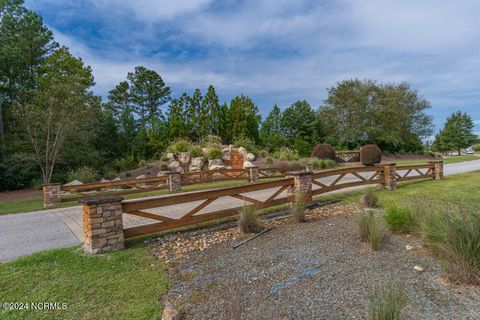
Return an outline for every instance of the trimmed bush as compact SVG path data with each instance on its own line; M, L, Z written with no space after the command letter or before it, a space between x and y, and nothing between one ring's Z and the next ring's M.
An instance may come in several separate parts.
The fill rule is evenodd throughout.
M433 253L446 262L446 267L451 279L456 282L461 282L474 285L480 285L480 214L477 207L460 206L456 207L426 203L422 203L419 209L420 211L421 222L420 227L421 233L428 247Z
M68 182L75 180L78 180L85 183L89 182L93 182L98 179L98 174L96 170L90 167L85 166L70 171L67 176Z
M221 159L223 156L223 154L221 150L219 149L212 149L207 152L206 151L205 157L209 160L217 159Z
M385 210L384 218L390 230L396 232L409 232L413 231L416 223L415 215L408 209L395 206L390 206Z
M317 144L313 149L311 156L320 159L326 159L335 160L336 158L336 154L334 148L329 144Z
M378 203L378 198L375 193L373 189L374 188L367 188L364 193L360 201L363 206L367 208L376 208Z
M241 210L238 222L238 225L240 232L244 233L259 232L261 229L259 222L258 216L257 216L255 208L252 206L245 205Z
M372 144L368 145L366 145L360 148L360 159L361 163L367 166L371 166L373 165L381 162L381 152L380 148L376 145Z
M369 300L369 320L396 320L401 319L402 310L405 305L406 301L405 295L402 288L397 283L391 282L385 286L381 287L377 287L374 292L370 295Z

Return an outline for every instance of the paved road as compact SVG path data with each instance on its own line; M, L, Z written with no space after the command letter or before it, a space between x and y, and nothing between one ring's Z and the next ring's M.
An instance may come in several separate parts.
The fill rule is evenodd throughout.
M25 255L44 250L71 246L80 243L83 236L81 211L79 207L65 208L0 216L0 262L9 261ZM160 214L178 219L202 201L171 206L149 210L150 213ZM444 165L444 175L450 175L480 170L480 160ZM198 213L240 206L244 203L240 200L231 198L220 198ZM131 227L151 223L156 221L126 214L124 218L125 227ZM265 200L278 189L274 188L245 194L244 195L260 200ZM336 177L328 177L320 181L329 184ZM354 177L349 178L345 177L345 182L349 180L356 181ZM344 192L355 188L338 190L337 192Z

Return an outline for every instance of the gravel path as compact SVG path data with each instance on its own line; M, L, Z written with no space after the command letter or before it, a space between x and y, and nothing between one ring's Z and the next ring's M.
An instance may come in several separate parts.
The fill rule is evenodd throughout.
M355 216L336 215L302 224L293 223L282 225L236 249L232 249L232 240L211 246L205 250L190 253L190 257L171 264L169 301L176 307L185 311L185 319L365 319L367 315L368 297L375 287L393 280L402 285L408 300L404 311L406 319L480 319L480 295L471 288L454 287L443 279L442 267L419 246L420 242L412 237L393 235L385 246L378 252L372 251L359 241ZM417 264L426 270L420 274L412 268ZM407 244L416 247L411 252L404 249Z

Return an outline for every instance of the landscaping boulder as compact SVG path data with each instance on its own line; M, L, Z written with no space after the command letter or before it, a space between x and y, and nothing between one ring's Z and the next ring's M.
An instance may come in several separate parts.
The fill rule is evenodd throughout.
M256 157L255 156L253 153L248 153L245 158L247 161L254 161Z
M170 172L171 171L160 171L157 173L157 177L167 176Z
M174 160L174 154L172 153L167 153L166 156L167 160Z
M178 156L178 161L179 161L181 165L187 165L190 161L190 156L188 152L180 152Z
M247 158L248 152L244 147L240 147L239 149L238 147L238 151L243 157L245 159Z
M99 181L102 183L106 183L111 181L110 180L103 178Z
M213 160L209 160L208 165L208 169L211 170L215 170L226 169L226 165L225 164L222 160L223 159L211 159Z
M84 183L82 181L78 180L74 180L70 182L64 185L68 186L72 186L81 185Z
M222 148L223 159L228 160L232 159L231 158L231 149L229 148L224 148L223 150Z
M254 165L253 162L246 160L248 161L244 161L243 166L244 169L252 167L256 167L255 163Z
M202 157L195 157L197 158L192 158L191 161L189 168L189 171L202 171L203 167L205 163L205 159Z
M122 186L112 186L111 189L114 190L118 190L123 189ZM117 177L113 179L112 182L117 182L123 180L119 177Z
M175 161L171 161L168 165L169 170L173 172L182 172L183 170L178 161L174 160Z
M138 180L147 178L146 177L146 175L140 175L135 178Z

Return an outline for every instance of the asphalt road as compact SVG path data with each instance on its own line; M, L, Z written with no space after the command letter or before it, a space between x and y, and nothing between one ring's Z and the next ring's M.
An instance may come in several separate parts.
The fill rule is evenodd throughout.
M56 209L25 213L20 213L0 216L0 262L10 261L20 257L44 250L66 247L81 243L82 235L82 228L81 223L82 219L80 207L71 207L67 208ZM201 202L182 204L149 210L149 212L168 216L174 218L179 218ZM444 175L457 174L480 170L480 160L444 165ZM241 206L243 202L237 199L227 198L221 198L202 210L206 211ZM153 220L126 215L124 222L126 227L152 223ZM248 193L244 195L260 200L266 200L276 189ZM321 180L322 183L328 183L334 180L334 176ZM351 188L337 191L341 193L355 188ZM353 178L345 178L345 182Z

